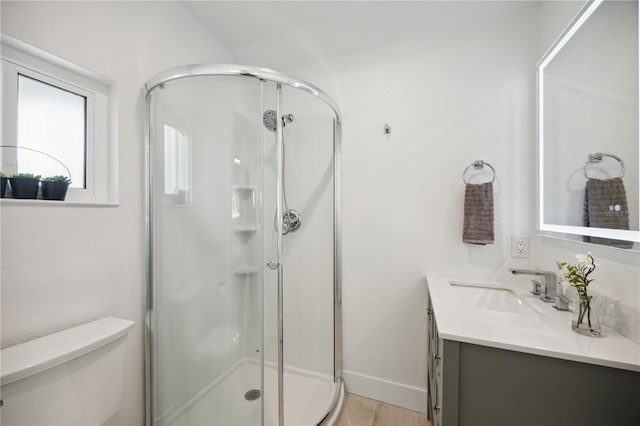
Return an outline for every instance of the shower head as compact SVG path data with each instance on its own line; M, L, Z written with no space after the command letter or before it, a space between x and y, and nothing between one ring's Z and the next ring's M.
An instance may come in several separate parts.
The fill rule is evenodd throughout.
M277 115L276 111L272 110L266 110L263 115L263 124L269 131L275 132L277 128ZM291 123L294 119L293 114L287 114L282 117L283 123L283 127L287 123Z
M268 110L264 112L263 117L263 125L269 130L273 132L275 132L277 127L277 115L276 111L272 110Z

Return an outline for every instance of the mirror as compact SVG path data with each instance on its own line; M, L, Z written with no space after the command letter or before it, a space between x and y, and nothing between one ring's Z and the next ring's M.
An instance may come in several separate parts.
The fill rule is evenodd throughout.
M639 197L639 142L638 1L607 1L598 0L589 2L547 52L538 65L539 230L544 234L626 249L638 249L640 240Z

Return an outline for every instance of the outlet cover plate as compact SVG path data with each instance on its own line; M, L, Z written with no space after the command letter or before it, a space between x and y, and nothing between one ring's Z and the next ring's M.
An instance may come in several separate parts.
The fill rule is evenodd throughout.
M511 256L514 258L529 258L529 236L511 236Z

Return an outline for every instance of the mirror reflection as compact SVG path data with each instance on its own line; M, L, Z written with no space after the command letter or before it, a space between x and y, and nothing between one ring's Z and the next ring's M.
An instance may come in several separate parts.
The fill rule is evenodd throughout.
M638 138L639 120L638 97L638 1L595 1L588 4L540 62L538 70L540 182L540 230L572 235L587 242L626 249L637 248L640 239L639 224L639 147Z

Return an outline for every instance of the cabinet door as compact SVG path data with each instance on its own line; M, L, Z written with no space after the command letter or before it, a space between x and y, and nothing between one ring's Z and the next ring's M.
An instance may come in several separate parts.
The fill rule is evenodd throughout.
M442 357L443 349L443 342L439 337L437 325L434 319L434 333L433 352L431 356L431 361L433 366L434 382L434 397L432 401L433 419L434 426L442 424L442 411L443 407L442 400L443 378L443 371L442 367L443 361Z

